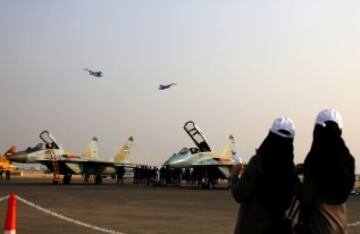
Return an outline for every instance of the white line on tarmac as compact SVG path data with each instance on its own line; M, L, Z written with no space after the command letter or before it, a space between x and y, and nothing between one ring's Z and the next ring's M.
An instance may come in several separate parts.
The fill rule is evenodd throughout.
M360 221L356 221L358 222L354 222L347 225L349 227L353 227L360 226Z
M45 213L63 220L77 225L82 226L87 228L105 233L116 234L125 234L123 233L112 230L103 228L93 225L89 224L70 218L57 213L44 208L16 195L16 198L20 201L36 209ZM348 224L348 228L360 226L360 221L359 221ZM1 202L8 199L10 195L6 195L8 196L0 197L0 202Z
M116 234L125 234L123 233L112 230L103 228L93 225L89 224L70 218L57 213L50 210L46 209L27 200L17 195L16 198L20 201L29 206L34 208L47 214L58 218L68 222L71 223L87 228L101 232L105 233Z
M9 195L5 196L0 198L0 202L1 202L8 199L9 197Z

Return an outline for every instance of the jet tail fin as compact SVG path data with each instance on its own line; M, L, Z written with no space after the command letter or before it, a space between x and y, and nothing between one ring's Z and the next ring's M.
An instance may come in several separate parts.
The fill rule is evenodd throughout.
M12 146L4 153L4 157L6 158L12 154L15 153L17 149L16 150L16 146Z
M89 157L94 158L98 158L99 156L98 139L94 136L89 144L85 149L83 153L83 155Z
M129 162L129 159L128 159L130 152L130 150L132 147L134 139L132 136L130 136L126 143L121 147L120 151L116 154L114 158L114 162Z
M230 134L229 137L228 142L226 144L222 153L222 156L225 157L233 159L236 162L234 163L240 164L241 162L242 164L241 159L236 151L235 146L235 141L233 135Z

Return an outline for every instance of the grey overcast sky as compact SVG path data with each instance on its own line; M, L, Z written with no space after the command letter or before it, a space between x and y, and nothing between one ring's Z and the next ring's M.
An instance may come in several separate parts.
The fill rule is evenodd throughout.
M110 159L130 135L134 136L135 142L131 157L131 161L158 165L183 147L193 145L181 126L188 120L194 120L204 132L213 148L221 152L229 133L234 134L239 152L244 161L248 161L266 135L273 120L279 116L288 116L296 122L295 161L302 162L310 146L315 116L322 108L331 107L337 109L344 118L344 137L355 158L360 154L359 133L360 103L360 5L360 1L314 0L295 1L283 0L268 1L264 0L200 0L194 1L146 0L65 0L61 1L49 0L0 0L0 103L1 109L0 134L0 152L15 144L20 149L37 144L40 130L49 129L67 149L80 153L94 135L99 138L100 154ZM103 71L104 79L94 79L85 72L84 67ZM178 82L177 86L163 92L157 90L159 83Z

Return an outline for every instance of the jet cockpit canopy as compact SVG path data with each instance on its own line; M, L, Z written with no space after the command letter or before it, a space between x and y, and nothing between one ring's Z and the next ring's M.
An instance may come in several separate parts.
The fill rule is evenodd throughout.
M182 148L179 152L179 154L180 154L184 155L189 153L189 151L192 155L193 154L200 152L200 149L195 147L188 148L184 147L186 148Z
M189 122L186 122L183 128L193 141L199 150L199 151L204 152L210 152L211 150L209 145L208 144L204 135L201 131L199 127L192 121L187 121Z
M179 152L179 154L188 154L190 150L187 148L186 147L182 148Z
M44 144L42 143L38 143L36 146L32 147L28 147L26 150L27 153L32 153L30 152L38 151L44 149L45 149Z

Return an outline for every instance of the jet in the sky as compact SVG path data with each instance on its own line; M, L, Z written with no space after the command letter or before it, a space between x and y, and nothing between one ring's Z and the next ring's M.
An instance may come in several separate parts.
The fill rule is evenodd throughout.
M180 150L180 152L173 154L163 165L172 168L191 168L198 171L204 179L203 186L208 187L213 187L215 180L219 178L224 179L228 179L230 176L230 171L233 166L240 163L240 159L235 149L235 144L234 137L230 135L227 143L222 153L217 153L212 151L200 129L195 124L193 121L189 121L184 124L184 129L191 138L197 147L195 148L184 148Z
M172 84L164 85L160 84L158 88L159 90L163 90L168 89L172 86L177 85L177 83L170 83Z
M88 147L81 156L79 155L68 152L61 147L56 141L54 137L47 131L43 131L40 135L40 137L43 142L32 148L29 148L23 151L11 154L7 157L10 161L22 163L39 163L46 166L53 174L53 184L58 184L61 175L63 175L63 183L68 185L71 181L72 175L80 174L85 176L94 175L95 177L95 184L102 184L102 176L106 175L115 176L118 167L131 166L129 162L128 157L134 140L131 136L115 156L112 161L106 160L99 158L98 153L97 138L94 137Z
M94 71L87 68L83 69L86 71L91 75L97 78L101 78L103 75L101 71Z

